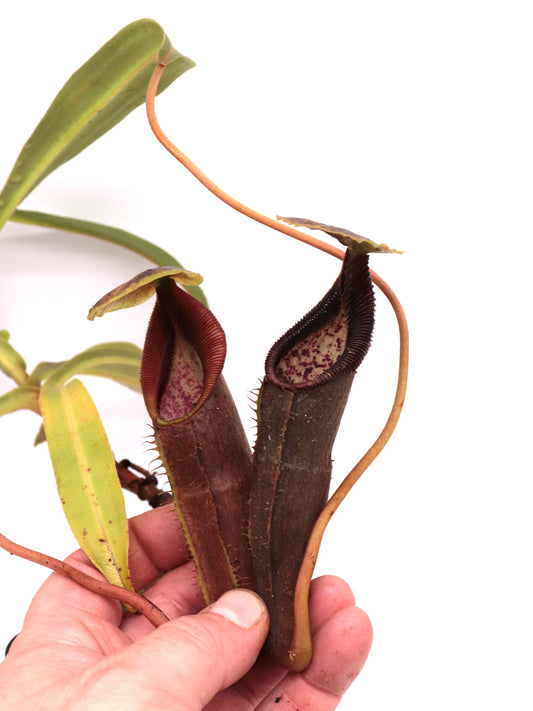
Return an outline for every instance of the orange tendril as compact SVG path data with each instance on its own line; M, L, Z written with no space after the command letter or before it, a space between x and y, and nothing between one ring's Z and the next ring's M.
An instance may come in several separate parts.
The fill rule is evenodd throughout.
M345 478L331 497L319 517L310 536L296 588L295 595L297 599L308 595L311 578L324 532L329 521L355 483L383 449L390 439L399 419L405 399L408 373L409 347L409 336L406 318L402 307L394 292L380 276L370 269L370 275L374 284L380 289L392 306L398 323L400 343L399 350L399 365L397 387L391 411L384 427L376 440ZM147 90L146 105L148 120L155 135L162 145L195 177L211 192L229 206L248 217L275 230L305 243L340 259L344 257L344 251L323 241L264 215L236 200L224 191L209 178L180 150L174 145L162 131L155 114L154 101L159 81L164 70L164 65L159 64L154 71ZM309 632L308 606L300 606L303 615L297 622L296 628L304 637L305 631ZM296 640L296 648L300 640Z

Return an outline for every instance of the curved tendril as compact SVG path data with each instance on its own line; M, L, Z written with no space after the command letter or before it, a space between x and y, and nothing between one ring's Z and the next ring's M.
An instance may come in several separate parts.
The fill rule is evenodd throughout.
M156 118L154 103L157 88L164 69L164 65L158 64L152 75L148 86L146 98L146 108L148 120L154 134L163 146L195 177L211 192L222 201L237 211L256 221L332 255L342 258L343 254L342 250L326 243L321 240L306 234L262 214L237 201L219 187L209 178L181 151L172 143L162 130Z
M158 85L165 66L158 63L153 73L148 86L146 98L146 108L148 120L154 134L163 146L195 177L211 192L229 206L254 220L338 258L343 259L344 251L317 238L299 231L284 223L279 222L252 209L236 200L220 188L207 176L181 151L177 148L163 132L156 118L154 101ZM348 491L384 447L390 438L398 421L405 396L407 381L409 345L407 321L402 307L397 297L387 283L371 269L370 275L373 282L383 293L389 301L397 318L400 336L399 373L396 394L390 415L382 432L368 451L348 475L331 498L322 515L330 517L338 507Z
M405 398L408 370L409 348L409 338L407 322L403 309L397 297L385 281L370 269L370 275L373 282L383 293L389 301L394 311L398 323L400 339L398 382L394 400L390 414L384 427L377 439L345 478L331 497L317 520L310 537L295 592L297 600L302 595L307 596L321 541L327 524L352 487L387 444L398 422ZM336 257L342 260L344 251L325 242L261 214L234 199L220 188L169 140L160 127L155 114L154 101L158 84L164 69L164 65L159 64L154 71L147 90L146 105L148 120L155 135L164 147L213 194L232 208L258 222ZM307 605L301 606L302 612L301 626L297 624L297 629L309 629Z
M376 274L372 272L372 279L389 301L394 311L398 323L400 343L399 348L399 364L397 386L393 404L387 421L378 437L359 461L346 476L329 500L316 522L310 536L299 575L295 591L295 599L307 599L312 576L322 539L328 523L353 486L388 443L394 431L399 420L405 399L408 376L409 346L409 336L408 327L404 311L396 295L384 280ZM296 608L300 617L296 625L296 629L301 635L304 630L309 630L308 605L301 605Z

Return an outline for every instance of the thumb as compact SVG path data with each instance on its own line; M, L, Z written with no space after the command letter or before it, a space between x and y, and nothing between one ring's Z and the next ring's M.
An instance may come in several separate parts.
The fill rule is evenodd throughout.
M144 638L109 660L108 673L99 674L98 695L109 702L121 688L119 701L128 709L156 708L160 711L168 709L200 710L220 691L230 686L243 676L255 662L268 632L268 614L264 602L253 592L241 589L227 592L215 603L196 615L184 616L166 623ZM119 683L126 671L129 682L126 688Z

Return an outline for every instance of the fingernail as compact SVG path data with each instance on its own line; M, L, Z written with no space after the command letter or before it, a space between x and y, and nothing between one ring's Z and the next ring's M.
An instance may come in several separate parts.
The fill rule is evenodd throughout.
M220 615L230 622L244 629L249 629L255 625L262 617L266 615L266 607L261 598L251 591L240 589L225 592L207 611Z

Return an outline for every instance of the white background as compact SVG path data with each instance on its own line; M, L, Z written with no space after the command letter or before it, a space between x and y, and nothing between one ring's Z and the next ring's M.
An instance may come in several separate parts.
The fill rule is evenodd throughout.
M124 24L147 15L161 23L176 47L198 64L158 99L159 120L172 139L231 194L268 214L296 215L339 225L406 251L403 256L375 255L371 264L396 290L407 312L412 338L410 387L402 421L388 448L365 475L330 524L318 568L345 577L374 623L375 641L367 666L341 704L341 709L531 709L532 615L531 546L531 305L533 114L531 103L532 44L528 2L414 2L238 2L93 2L85 5L55 1L11 4L0 25L1 124L0 167L3 182L26 139L67 77ZM101 221L128 229L163 246L191 269L203 273L210 303L229 336L226 375L243 416L251 423L247 395L259 383L264 356L274 340L320 298L337 274L337 261L253 223L220 204L158 146L141 109L38 187L22 207ZM0 238L0 321L32 369L39 361L64 359L95 343L117 338L141 343L150 306L87 323L86 311L104 292L150 265L116 247L51 231L8 224ZM33 413L19 413L0 420L1 464L0 530L15 540L61 558L76 547L57 500L46 447L31 448L39 420ZM386 418L395 386L397 330L385 300L379 297L375 343L359 372L335 451L335 481L339 480L372 442ZM117 456L147 463L148 419L138 396L88 378ZM0 641L3 646L20 628L25 608L47 571L0 553L1 586ZM0 394L12 386L0 375ZM133 513L141 508L130 497L127 508Z

